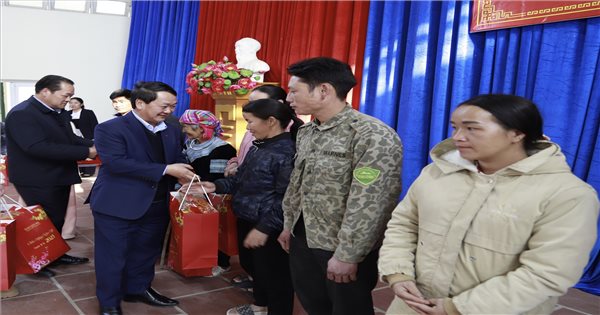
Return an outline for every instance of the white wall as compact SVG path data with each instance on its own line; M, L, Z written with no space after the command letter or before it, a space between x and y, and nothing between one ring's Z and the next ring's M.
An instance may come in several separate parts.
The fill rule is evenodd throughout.
M75 82L75 95L84 99L86 108L94 111L100 122L111 118L114 112L108 97L113 90L120 88L128 41L130 18L125 16L108 15L0 6L1 35L0 40L0 81L27 80L35 81L48 74L55 74L67 77Z

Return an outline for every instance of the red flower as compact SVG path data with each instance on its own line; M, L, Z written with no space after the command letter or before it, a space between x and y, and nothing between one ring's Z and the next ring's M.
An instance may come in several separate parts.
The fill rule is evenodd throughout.
M251 82L252 81L248 78L242 78L238 80L237 84L240 86L245 88L249 86Z

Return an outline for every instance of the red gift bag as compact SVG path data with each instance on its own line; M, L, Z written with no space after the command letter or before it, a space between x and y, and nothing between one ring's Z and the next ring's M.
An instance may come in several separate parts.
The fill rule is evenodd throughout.
M170 201L171 234L167 264L174 271L184 276L207 276L212 275L212 267L217 265L218 235L218 230L219 218L218 213L210 203L204 198L192 196L187 194L178 199L175 192Z
M232 195L228 194L215 194L213 193L208 196L219 213L219 250L229 256L233 256L238 254L237 227L236 218L233 212L232 205Z
M4 291L9 289L15 281L16 273L15 269L14 258L17 256L15 239L16 231L16 225L14 220L0 220L0 290Z
M93 159L89 159L81 160L77 161L77 164L81 166L100 166L102 163L98 155Z
M16 246L18 254L15 258L15 269L17 274L30 274L35 273L70 250L70 248L45 213L41 206L24 207L19 205L13 205L8 211L14 218L16 225ZM7 219L8 215L4 212L0 217L0 219Z

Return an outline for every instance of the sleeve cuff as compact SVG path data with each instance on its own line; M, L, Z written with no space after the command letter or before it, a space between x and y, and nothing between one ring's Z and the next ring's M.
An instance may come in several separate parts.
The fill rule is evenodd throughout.
M414 281L414 278L401 273L397 273L399 274L393 274L381 277L384 282L388 283L390 287L394 284L399 282L408 281Z
M445 298L443 302L444 306L444 309L448 315L461 315L461 314L456 307L453 302L451 298Z

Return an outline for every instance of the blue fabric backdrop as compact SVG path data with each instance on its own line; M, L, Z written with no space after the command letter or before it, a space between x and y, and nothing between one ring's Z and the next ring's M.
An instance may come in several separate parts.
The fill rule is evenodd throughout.
M137 81L162 81L172 86L178 92L178 105L174 114L179 117L189 107L190 97L185 91L186 86L185 77L193 62L196 49L196 42L200 1L133 1L129 41L122 82L122 87L131 89Z
M449 116L457 104L477 94L494 93L516 94L533 100L539 107L544 118L545 133L561 146L575 174L600 191L600 138L598 134L600 119L600 18L594 18L469 34L469 2L432 1L396 2L372 1L370 6L360 110L380 119L397 130L404 144L403 187L404 193L428 161L428 149L450 135ZM600 296L600 242L597 242L585 274L578 287Z

